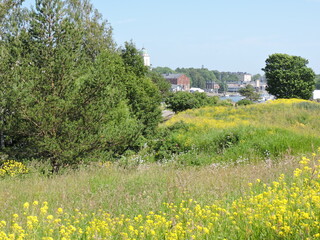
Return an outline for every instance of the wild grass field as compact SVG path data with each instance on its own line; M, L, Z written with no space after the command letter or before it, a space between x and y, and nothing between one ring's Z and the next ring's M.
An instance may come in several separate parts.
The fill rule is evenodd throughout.
M178 114L163 125L173 129L176 125L176 130L167 138L169 152L178 152L183 153L177 158L181 163L197 165L215 163L221 164L248 161L248 162L270 159L280 159L287 155L298 155L304 153L312 152L320 143L320 117L319 119L320 104L314 102L296 99L280 99L275 101L259 104L250 105L243 107L206 107L198 109L185 111Z
M127 156L116 162L96 162L75 170L65 170L56 175L46 175L47 167L46 163L28 162L21 164L12 161L2 165L0 172L0 202L1 206L0 219L0 239L174 239L320 239L320 184L319 121L320 106L316 103L298 100L278 100L271 103L240 107L213 107L182 112L163 124L162 128L169 128L171 132L161 139L154 142L154 156L157 152L164 157L155 162L149 149L143 150L139 156ZM167 144L160 147L160 142L165 140Z

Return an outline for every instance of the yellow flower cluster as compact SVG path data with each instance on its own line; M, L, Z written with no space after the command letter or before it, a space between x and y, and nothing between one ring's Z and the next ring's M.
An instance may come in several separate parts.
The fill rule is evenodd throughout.
M12 160L7 160L1 165L0 172L0 177L9 176L14 176L23 174L28 173L28 169L27 168L23 163Z
M278 122L284 117L279 117L279 115L286 111L290 112L290 108L288 106L303 102L318 105L318 103L301 99L276 99L278 100L267 101L266 103L249 105L240 107L224 106L203 107L203 108L187 110L179 113L174 116L163 124L166 126L170 126L181 121L191 125L191 130L202 130L206 131L212 129L225 129L239 126L254 125L258 125L275 124L275 122L271 119L266 122L264 113L268 113L269 116L272 111L271 117L275 117ZM299 127L306 127L301 123L294 123ZM286 118L282 119L286 121Z
M190 239L320 239L320 162L314 153L313 159L302 158L300 165L291 176L280 175L279 179L268 185L257 179L256 184L250 183L250 191L245 195L233 201L218 202L204 206L191 199L183 201L179 204L169 203L164 203L164 210L129 218L124 215L118 216L112 216L103 210L90 214L85 214L77 209L72 213L65 211L60 207L54 211L48 207L48 202L40 204L36 201L32 203L27 202L23 204L23 214L13 214L11 219L0 221L0 240L27 239L39 239L46 240L61 239L65 240L72 239Z
M188 110L183 112L179 113L165 123L166 126L170 126L178 122L182 121L188 124L190 124L196 129L201 129L206 130L214 128L217 129L222 129L235 127L241 125L246 125L250 124L250 116L245 111L228 106L219 106L215 107L206 107L199 109Z
M293 98L290 99L282 99L270 100L266 102L269 104L289 104L300 103L305 102L314 103L316 103L308 100Z

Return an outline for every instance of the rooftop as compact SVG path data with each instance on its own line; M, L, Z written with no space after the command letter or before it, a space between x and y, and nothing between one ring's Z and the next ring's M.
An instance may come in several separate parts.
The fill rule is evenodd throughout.
M163 77L167 79L178 78L184 74L178 73L180 74L162 74Z

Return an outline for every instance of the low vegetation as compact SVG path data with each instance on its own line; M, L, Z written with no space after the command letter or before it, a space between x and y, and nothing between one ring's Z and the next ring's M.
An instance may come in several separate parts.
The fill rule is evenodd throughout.
M293 159L268 167L266 163L234 167L216 168L176 169L153 166L143 169L122 170L113 165L93 166L89 169L50 178L39 178L34 174L25 179L5 179L6 188L1 188L1 197L10 192L8 199L2 198L1 203L7 210L0 218L0 239L164 239L319 239L320 201L318 194L320 186L319 158L314 154L309 158L303 157L298 168L294 167L299 164Z
M319 146L320 143L319 130L320 119L318 117L320 105L314 102L296 99L280 99L275 101L259 104L235 107L221 106L211 107L207 107L185 111L178 114L163 124L163 131L171 130L164 134L163 138L159 138L155 148L158 159L165 158L173 154L175 160L187 165L196 165L217 163L221 164L228 163L250 162L254 161L272 159L280 159L287 155L296 155L311 152L315 146Z
M179 92L173 93L168 96L165 100L167 107L168 108L175 112L179 112L184 111L190 109L198 108L206 106L213 106L217 104L220 101L218 96L210 97L205 93L196 92L192 93L188 92L180 91Z

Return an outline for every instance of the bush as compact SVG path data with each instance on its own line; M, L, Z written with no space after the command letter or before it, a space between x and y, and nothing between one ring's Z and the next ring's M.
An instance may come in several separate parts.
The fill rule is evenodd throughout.
M162 161L163 159L167 159L172 158L173 155L178 154L189 151L190 147L186 146L180 142L177 138L177 133L182 132L187 132L190 126L190 125L185 123L181 121L182 122L178 122L173 125L169 127L163 128L159 128L157 133L153 139L149 141L148 146L149 144L150 150L154 153L154 157L156 161Z
M170 110L171 109L175 112L179 112L184 111L188 109L192 109L197 108L204 106L210 106L217 104L218 100L218 97L208 97L205 93L193 92L195 93L183 92L177 92L172 94L165 100L165 102Z
M244 105L244 106L249 105L254 103L250 100L248 99L243 99L239 101L235 104L239 106Z

